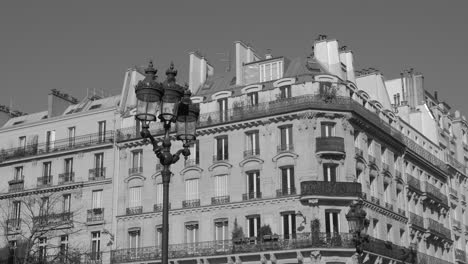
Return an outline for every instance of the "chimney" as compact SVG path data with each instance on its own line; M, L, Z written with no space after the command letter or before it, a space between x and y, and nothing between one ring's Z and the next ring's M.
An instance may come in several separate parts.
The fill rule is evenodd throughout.
M243 81L243 65L246 63L250 62L250 60L252 56L252 49L249 47L244 43L240 41L236 41L235 43L236 59L236 85L242 85Z
M213 76L214 68L209 64L204 56L197 52L190 52L189 55L189 88L192 94L196 94L201 86L204 84L208 76Z
M48 118L53 118L51 117L62 115L68 106L78 103L77 99L65 93L63 93L55 89L52 89L48 96Z
M347 46L342 46L340 49L340 62L346 65L346 79L351 82L356 83L355 76L354 63L353 54L351 50L348 50Z
M267 53L265 55L265 59L271 59L272 57L271 49L267 49Z
M434 91L434 97L438 102L438 91Z
M315 57L330 73L340 77L340 78L345 79L345 77L341 69L341 65L340 58L338 51L338 40L327 40L325 35L319 35L318 40L314 44L314 51Z

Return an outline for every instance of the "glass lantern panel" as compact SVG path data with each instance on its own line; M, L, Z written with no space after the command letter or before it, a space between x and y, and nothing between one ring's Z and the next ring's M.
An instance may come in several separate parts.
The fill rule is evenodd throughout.
M152 101L154 102L144 100L137 100L137 107L136 118L141 121L144 122L148 122L157 120L156 119L157 113L159 109L159 102L157 101Z
M196 122L194 121L191 122L186 120L188 120L188 118L182 121L180 117L176 123L177 138L180 140L189 142L187 141L195 140L196 126Z

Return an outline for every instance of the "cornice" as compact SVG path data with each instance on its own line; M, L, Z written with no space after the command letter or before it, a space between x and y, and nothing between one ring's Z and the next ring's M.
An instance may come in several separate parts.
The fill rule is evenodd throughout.
M408 218L405 216L400 215L392 211L385 208L372 203L368 201L364 201L364 206L376 212L403 223L406 224L408 223Z

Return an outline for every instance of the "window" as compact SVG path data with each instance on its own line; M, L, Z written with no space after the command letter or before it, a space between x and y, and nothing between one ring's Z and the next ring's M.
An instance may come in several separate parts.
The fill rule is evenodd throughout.
M129 208L141 207L141 186L137 186L139 187L133 187L129 188Z
M385 183L384 184L384 199L386 203L387 201L387 203L391 201L391 188L389 188L389 184Z
M94 157L94 177L97 178L105 177L104 160L104 153L96 153Z
M295 212L283 212L285 213L281 213L281 218L283 234L285 239L295 238L296 236L296 217Z
M63 212L66 213L70 212L71 206L71 194L64 194L63 197L63 204L62 209L63 207Z
M228 188L227 182L228 180L228 176L226 175L219 175L214 177L215 183L215 195L216 197L227 196L228 194L227 188Z
M339 212L337 211L326 211L325 214L325 229L326 233L332 234L336 234L340 232L339 217Z
M373 219L373 225L372 236L376 238L379 238L380 237L379 232L379 221L377 219Z
M19 136L18 147L20 148L24 148L22 149L26 148L26 136L21 136L20 138Z
M392 226L391 224L387 224L387 229L386 240L392 242L393 242L392 235Z
M284 126L279 128L280 130L280 151L290 150L294 149L292 147L293 142L292 133L292 126Z
M92 209L102 208L102 190L94 190L92 193Z
M133 249L135 248L139 248L140 246L140 229L136 229L138 230L131 230L128 232L129 236L129 248Z
M12 206L12 215L11 213L12 219L16 220L21 218L21 202L19 201L13 201ZM16 221L15 220L15 224L20 224L18 223L20 222L16 223Z
M279 88L280 92L279 97L280 95L280 99L292 98L291 97L291 86L287 85L289 86L283 86Z
M142 168L142 154L143 154L142 150L137 150L139 151L133 151L132 154L132 168L135 169Z
M55 131L53 130L51 131L47 131L46 134L46 151L49 151L54 148L55 138Z
M216 153L215 160L219 161L224 160L228 160L228 137L226 136L216 137Z
M245 200L253 199L257 198L261 198L260 183L260 175L259 171L254 171L252 172L248 172L247 175L247 192L248 190L247 196Z
M200 162L200 156L199 152L200 152L199 144L199 140L194 140L196 141L192 141L190 145L190 156L189 156L187 161L186 162L186 166L191 165L199 164Z
M155 242L155 246L159 248L162 244L162 226L156 226Z
M199 194L198 190L199 184L199 179L191 179L185 181L186 193L186 200L190 201L191 200L198 200L199 198Z
M251 131L246 133L247 141L246 154L251 155L258 155L260 154L259 143L259 132L257 131Z
M39 214L41 216L47 215L48 214L49 204L49 197L42 197L41 200L41 202Z
M156 186L156 204L161 205L163 204L163 185L162 183L158 183Z
M100 260L101 258L101 253L100 255L101 250L101 246L100 231L96 231L91 233L91 260Z
M219 241L224 241L230 239L228 226L228 222L227 218L223 218L221 219L216 219L214 222L214 227L215 231L214 236L214 240Z
M260 71L260 82L265 82L274 80L279 79L283 77L283 61L273 61L275 62L270 62L261 64L259 65Z
M462 130L462 139L463 143L467 144L468 142L467 134L466 130Z
M44 162L43 165L43 176L51 176L51 162Z
M188 243L197 243L198 241L199 231L199 227L198 222L187 222L189 223L185 223L185 242Z
M335 135L335 123L329 122L322 122L321 125L321 136L324 137L334 137Z
M69 145L70 147L75 145L76 128L77 127L69 127L68 130L68 139Z
M333 163L324 163L323 166L323 171L324 181L329 182L336 182L337 170L338 165Z
M260 228L260 215L251 215L246 217L247 219L247 233L248 237L256 237Z
M47 258L47 238L43 237L42 237L40 238L39 239L39 259L44 260Z
M223 98L218 100L218 105L220 120L222 122L227 121L228 117L228 113L227 98Z
M73 158L68 158L64 160L64 170L65 182L68 182L73 180Z
M294 167L285 167L281 168L281 191L282 195L295 194L295 182L294 171Z
M248 100L248 105L253 106L259 105L258 104L258 92L252 92L247 94Z
M60 237L60 251L59 253L61 257L61 262L64 262L66 259L66 257L68 254L68 235L63 235L61 236Z
M98 138L99 142L105 141L106 129L106 121L99 121L98 124Z
M15 167L14 176L14 180L19 181L17 180L22 180L24 179L23 172L23 166L18 166L20 167Z

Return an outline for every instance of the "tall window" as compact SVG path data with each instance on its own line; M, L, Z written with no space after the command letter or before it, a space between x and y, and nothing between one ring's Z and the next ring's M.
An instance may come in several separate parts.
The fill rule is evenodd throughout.
M336 164L330 163L327 163L323 164L323 169L324 181L329 182L336 182L337 169L338 165Z
M199 231L199 227L198 222L188 222L190 223L185 223L185 242L188 243L197 243L198 241Z
M73 171L73 158L68 158L64 160L64 169L65 169L63 177L64 177L63 181L65 182L69 182L73 181L74 174Z
M47 238L43 237L39 238L39 240L39 257L41 260L45 260L47 256Z
M185 181L186 191L186 200L195 200L199 199L199 179L190 179Z
M161 247L162 243L162 226L156 226L155 242L155 246L158 248Z
M219 175L214 177L215 183L215 195L216 197L227 196L228 194L227 188L228 188L227 182L228 178L228 176L226 175Z
M258 105L258 92L252 92L247 94L248 102L248 103L250 106L254 106Z
M18 166L20 167L15 167L14 176L14 180L23 180L24 176L23 175L23 166Z
M199 144L199 140L194 140L196 141L192 141L190 145L190 155L187 161L188 163L188 164L186 163L187 166L190 165L200 164L200 156L199 152L200 152Z
M228 117L228 111L227 98L223 98L218 100L218 105L220 120L222 122L227 121Z
M128 232L129 236L129 248L139 248L140 246L140 229L136 229L138 230L131 230Z
M98 260L102 257L100 255L101 249L101 242L100 235L101 235L100 231L96 231L91 233L91 260Z
M51 176L51 162L44 162L43 165L43 176Z
M295 184L294 167L285 167L281 168L281 191L283 195L294 194L295 194Z
M296 217L295 212L283 212L285 213L281 213L281 217L283 234L285 239L295 238L296 236Z
M12 206L12 213L11 218L16 220L21 218L21 202L19 201L13 201Z
M255 237L258 235L258 231L260 228L260 215L251 215L246 217L247 219L247 233L248 237Z
M260 154L259 139L259 132L257 131L251 131L246 133L247 141L247 150L245 151L250 152L247 154L254 155L258 155Z
M321 136L324 137L334 137L335 135L335 123L331 122L321 122Z
M253 171L247 173L247 191L248 191L247 195L247 199L250 199L261 198L260 181L260 175L259 171Z
M392 230L392 226L391 224L387 224L387 228L386 232L387 230L386 234L387 232L386 236L387 234L386 239L388 241L393 242Z
M49 210L49 197L42 197L41 200L40 208L39 213L40 216L43 216L48 214L49 213L48 208Z
M106 121L99 121L98 124L98 138L99 142L105 141L106 129Z
M68 138L69 146L74 146L75 144L76 131L76 127L69 127L68 130Z
M63 197L63 204L62 209L63 207L63 212L66 213L70 212L71 206L71 194L64 194Z
M282 78L283 74L283 61L273 61L275 62L270 62L264 63L259 65L260 73L260 82L265 82L274 80Z
M216 219L214 222L214 226L215 230L214 237L216 241L222 241L230 239L229 233L228 222L227 218L224 218L220 219Z
M26 136L20 136L18 142L18 148L22 148L25 149L26 147Z
M102 205L102 190L94 190L92 193L92 209L103 208Z
M94 161L95 177L97 178L101 177L105 177L104 166L104 154L102 153L96 153L94 157Z
M141 205L141 186L136 186L138 187L133 187L129 188L129 207L131 208L140 207Z
M65 259L66 261L66 257L68 254L68 247L69 249L68 242L68 235L63 235L61 236L60 237L60 252L59 252L62 258L62 261L63 263Z
M55 131L53 130L51 131L47 131L46 134L46 151L49 151L54 148L55 138Z
M340 232L339 219L339 212L335 211L326 211L325 214L325 229L326 233L335 234Z
M132 154L132 168L134 169L138 169L143 167L142 164L142 154L143 154L142 150L137 150L139 151L133 151Z
M216 138L216 153L215 160L219 161L222 160L228 160L228 137L226 136L221 136Z
M162 183L158 183L156 186L156 204L162 204L163 202L163 185Z
M291 150L292 148L293 143L292 132L292 126L284 126L279 128L280 130L280 150L282 151L287 150Z
M280 90L280 98L282 99L291 98L291 86L289 85L285 86L283 86L279 88Z
M384 199L386 203L387 201L387 203L391 201L391 188L390 188L388 183L384 183Z

